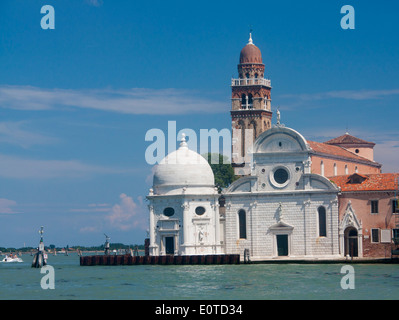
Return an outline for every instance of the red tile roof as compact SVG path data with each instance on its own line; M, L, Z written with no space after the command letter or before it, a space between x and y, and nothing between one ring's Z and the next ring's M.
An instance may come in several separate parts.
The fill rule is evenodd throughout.
M361 146L366 145L371 146L371 147L375 145L375 143L366 141L362 139L355 137L347 133L339 137L330 140L326 142L325 143L325 144L338 145L356 145Z
M307 140L308 144L312 148L314 152L324 154L331 155L339 157L347 158L364 162L368 162L368 163L380 166L382 166L376 162L375 162L351 152L342 147L333 145L329 145L329 144L311 141Z
M356 191L392 191L398 189L398 185L399 173L382 173L380 174L365 174L359 175L359 174L339 176L329 177L329 179L334 182L337 186L341 188L341 191L345 192ZM360 183L350 183L351 179L353 175L357 175L364 178Z

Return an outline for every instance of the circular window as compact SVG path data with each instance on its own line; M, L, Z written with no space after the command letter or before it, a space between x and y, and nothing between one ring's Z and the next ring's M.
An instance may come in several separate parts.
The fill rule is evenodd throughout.
M359 149L356 149L355 152L358 153L359 153Z
M279 168L274 173L274 180L279 184L284 184L288 179L288 173L285 169Z
M270 172L269 177L270 181L274 186L278 188L282 188L286 186L289 182L290 174L288 169L284 167L279 166L272 171Z
M203 215L205 212L205 208L201 206L200 206L195 209L195 213L198 215Z
M174 215L175 211L173 208L169 207L168 207L164 209L163 213L165 216L169 216L169 217Z

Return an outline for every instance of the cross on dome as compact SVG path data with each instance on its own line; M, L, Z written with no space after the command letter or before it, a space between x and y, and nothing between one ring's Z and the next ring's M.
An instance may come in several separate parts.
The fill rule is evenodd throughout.
M253 44L252 35L251 31L250 34L248 35L250 35L249 39L248 44Z
M186 140L186 134L184 133L182 133L182 138L181 140L180 147L188 147Z

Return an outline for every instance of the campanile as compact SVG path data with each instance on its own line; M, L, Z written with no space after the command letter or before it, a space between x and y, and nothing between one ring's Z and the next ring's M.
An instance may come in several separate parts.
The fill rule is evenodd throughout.
M251 160L251 149L254 141L261 133L271 128L271 120L272 116L271 107L271 81L264 76L265 70L265 66L262 61L262 57L260 49L253 44L251 32L248 43L241 51L238 67L238 79L232 79L232 108L231 112L232 124L232 163L236 175L249 175L251 170L250 166Z

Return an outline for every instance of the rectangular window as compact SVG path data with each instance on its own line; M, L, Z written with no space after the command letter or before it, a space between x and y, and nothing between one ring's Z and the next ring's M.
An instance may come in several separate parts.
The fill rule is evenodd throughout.
M371 214L378 214L378 200L371 200Z
M397 199L393 199L392 202L392 213L399 213L399 212L395 212L399 209L398 204L399 200Z
M326 221L326 212L325 208L321 206L318 210L319 216L319 237L326 237L327 235L326 228L327 230Z
M371 229L371 242L374 243L379 243L379 229Z
M244 210L240 210L238 214L239 216L239 238L241 239L245 239L247 238L246 231L246 213Z
M392 229L393 233L393 239L395 243L395 244L399 244L399 229Z

